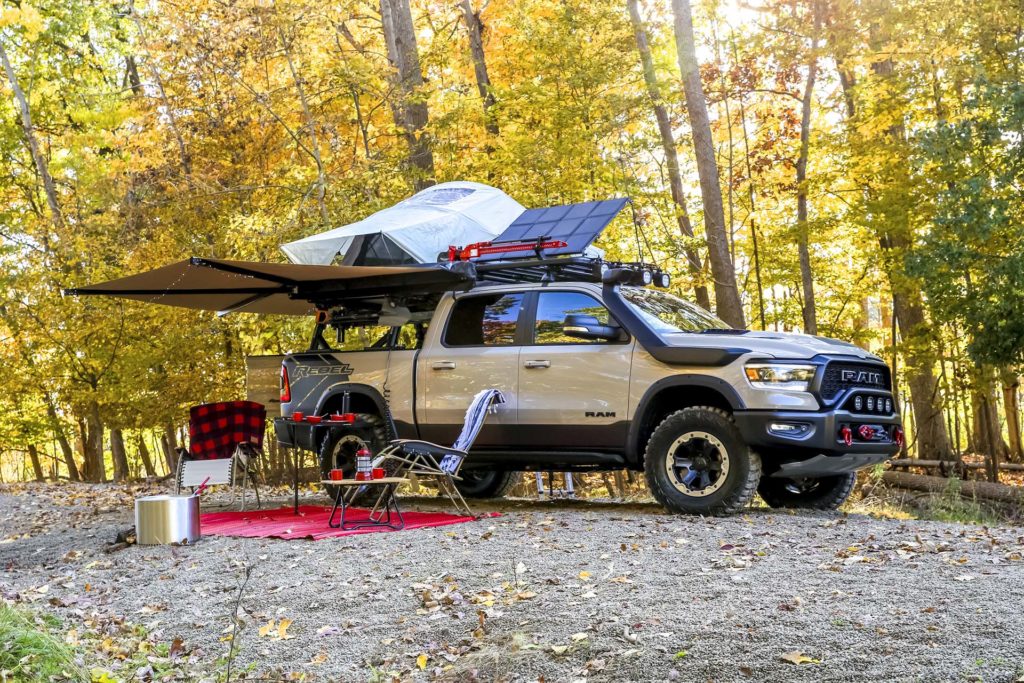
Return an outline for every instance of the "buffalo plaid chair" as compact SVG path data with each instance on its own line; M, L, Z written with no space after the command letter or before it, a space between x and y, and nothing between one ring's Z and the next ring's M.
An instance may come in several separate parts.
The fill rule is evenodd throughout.
M451 447L418 440L401 439L390 442L374 460L374 467L383 467L392 472L391 476L402 477L412 476L432 478L436 481L441 492L447 495L457 510L471 516L472 511L454 483L461 480L460 471L489 414L497 412L497 406L506 402L500 390L491 388L476 394L467 411L462 431ZM374 511L382 502L378 499Z
M252 485L258 508L260 503L256 474L257 457L262 453L266 422L266 410L262 404L249 401L230 401L193 406L190 410L190 429L189 450L179 448L176 476L176 493L184 487L196 488L204 483L242 486L242 510L246 505L246 487Z

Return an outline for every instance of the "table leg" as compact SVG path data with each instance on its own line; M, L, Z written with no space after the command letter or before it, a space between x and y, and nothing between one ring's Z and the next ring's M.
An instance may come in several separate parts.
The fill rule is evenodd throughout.
M293 458L293 489L294 513L297 517L299 514L299 486L298 463L298 450L294 447L292 448Z
M346 506L342 497L343 493L343 488L339 486L334 498L334 504L332 508L328 523L330 528L340 528L344 529L344 521ZM333 523L334 517L340 505L341 511L341 519L338 524Z

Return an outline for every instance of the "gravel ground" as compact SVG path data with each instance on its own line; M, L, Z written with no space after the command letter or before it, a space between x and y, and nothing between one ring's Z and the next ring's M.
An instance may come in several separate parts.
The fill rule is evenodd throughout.
M754 509L741 516L708 519L668 516L655 506L580 502L487 501L476 508L501 511L503 516L450 527L312 541L206 538L194 547L130 547L110 554L102 549L131 522L131 491L69 486L32 487L0 495L0 594L55 612L69 628L101 613L143 625L160 639L181 638L194 663L209 670L226 649L238 589L248 566L252 573L241 599L238 663L250 676L300 672L313 681L422 680L540 681L791 680L801 681L926 680L1024 681L1024 529L884 519L834 513L780 513ZM258 633L261 626L290 619L284 639ZM429 508L438 503L422 499L408 504Z

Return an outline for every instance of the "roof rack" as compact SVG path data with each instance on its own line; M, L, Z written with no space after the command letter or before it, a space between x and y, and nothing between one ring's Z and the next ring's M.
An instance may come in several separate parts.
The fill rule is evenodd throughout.
M569 256L564 257L521 259L475 263L476 285L493 284L512 284L546 282L587 282L644 285L652 284L666 289L670 284L670 276L657 267L648 264L607 261L599 257Z

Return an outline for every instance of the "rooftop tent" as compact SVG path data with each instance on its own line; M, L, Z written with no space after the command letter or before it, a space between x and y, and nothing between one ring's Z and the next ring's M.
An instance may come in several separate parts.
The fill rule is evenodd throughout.
M393 206L379 211L360 221L316 235L285 244L281 248L293 263L324 265L334 263L363 266L376 265L404 265L418 263L434 263L451 245L460 246L494 239L525 211L524 207L502 191L484 184L458 181L432 186Z

